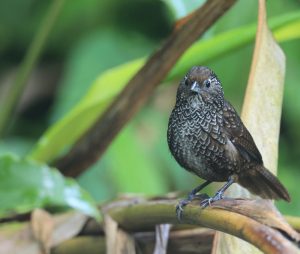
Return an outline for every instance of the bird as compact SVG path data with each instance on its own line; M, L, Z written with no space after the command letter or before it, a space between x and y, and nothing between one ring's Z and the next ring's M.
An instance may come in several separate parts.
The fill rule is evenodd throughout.
M237 183L248 190L252 193L259 196L264 199L284 200L290 202L290 196L287 190L274 174L273 174L264 166L262 157L251 135L243 123L235 109L224 97L222 85L216 74L210 68L203 66L193 66L180 82L177 91L175 105L170 115L168 124L167 135L167 140L170 152L181 167L201 178L206 181L193 189L188 195L186 199L180 200L176 207L176 213L179 220L182 216L183 208L194 199L200 196L199 192L205 187L213 182L226 182L212 197L208 197L201 201L200 206L204 208L214 202L224 198L224 193L233 183Z

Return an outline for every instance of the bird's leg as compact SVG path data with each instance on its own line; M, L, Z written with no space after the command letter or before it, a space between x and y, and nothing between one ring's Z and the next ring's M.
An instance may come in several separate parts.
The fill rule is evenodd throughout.
M214 196L210 198L204 200L200 203L201 207L205 208L206 207L212 203L218 200L219 200L223 199L223 195L226 190L235 182L236 178L234 175L231 175L228 179L228 180L224 185L223 187L218 190Z
M180 222L182 214L183 210L183 207L190 203L194 198L198 196L197 193L205 187L211 183L211 181L206 181L192 190L188 195L186 199L184 199L180 200L176 207L176 211L177 217Z

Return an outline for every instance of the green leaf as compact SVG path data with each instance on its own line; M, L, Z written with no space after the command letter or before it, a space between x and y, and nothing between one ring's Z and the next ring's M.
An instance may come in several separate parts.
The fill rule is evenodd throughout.
M29 155L32 158L39 161L48 162L52 160L56 157L68 146L72 145L93 123L109 105L112 100L122 89L133 76L145 63L145 58L132 61L109 70L103 73L91 87L89 91L77 105L62 119L48 129L38 142ZM177 63L164 81L173 80L182 77L191 66L205 63L215 58L230 52L248 44L254 39L256 30L256 24L252 24L228 31L207 39L196 42L193 46L189 48ZM276 31L282 31L278 34L278 40L281 42L296 38L293 36L295 26L300 20L300 12L298 11L270 19L270 27ZM300 37L299 31L297 32L298 38Z
M111 158L111 162L109 174L111 175L113 180L118 187L118 191L121 192L142 193L150 195L159 195L167 192L168 186L164 179L162 176L162 169L150 158L145 150L145 147L138 143L136 132L132 125L128 125L118 136L114 141L106 154Z
M208 39L201 40L190 47L180 59L171 71L165 80L168 81L182 77L191 66L210 61L214 59L246 45L254 39L256 32L256 24L251 24L225 32ZM300 38L299 28L297 31L297 26L300 21L300 12L298 11L280 16L269 20L269 27L272 28L276 38L280 42L282 42L293 39Z
M62 207L69 207L73 208L98 219L100 219L100 215L95 203L88 193L79 186L73 179L65 178L55 169L50 168L46 165L38 164L29 160L20 159L13 155L9 154L0 156L0 216L6 216L12 213L23 213L28 212L35 208L55 206Z
M95 199L102 201L114 198L119 193L142 193L148 195L160 195L168 191L169 184L166 180L166 172L165 167L162 167L159 160L154 159L150 150L150 144L154 139L145 133L140 133L140 121L134 121L127 125L112 142L107 151L99 161L81 175L78 179L79 183L92 194ZM151 120L152 125L148 125L150 129L154 126ZM147 127L147 133L152 132ZM138 131L141 135L136 135Z
M285 27L280 28L274 32L274 34L275 38L279 41L284 41L296 39L300 38L300 20L298 20L294 22L289 24L288 26L283 26Z
M59 86L58 94L52 111L51 120L55 121L60 118L74 107L82 97L88 90L100 73L124 63L148 54L152 51L155 45L154 43L136 34L128 32L125 35L118 30L111 28L104 28L90 33L81 38L72 49L67 61L65 71L60 85ZM137 45L134 47L131 45Z
M48 162L55 158L62 150L67 145L72 145L80 136L85 131L90 127L95 120L105 109L116 95L143 64L145 60L143 59L139 59L128 64L121 65L106 72L97 79L88 92L78 104L74 107L72 111L54 125L48 129L44 135L40 139L31 153L29 157L36 160L44 162Z

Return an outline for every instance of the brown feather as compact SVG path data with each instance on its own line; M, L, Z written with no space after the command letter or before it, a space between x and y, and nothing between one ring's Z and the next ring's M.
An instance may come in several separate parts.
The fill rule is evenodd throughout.
M259 163L263 163L261 155L251 135L242 122L240 118L237 113L233 107L228 101L224 100L224 107L223 112L224 124L225 130L229 138L244 158L245 159L250 162L250 161L254 160Z
M248 171L252 173L239 176L238 183L242 186L248 189L253 194L261 196L262 198L279 200L280 199L286 200L286 201L290 202L290 197L288 192L282 184L275 175L274 175L268 170L264 167L259 165L252 169L254 170Z

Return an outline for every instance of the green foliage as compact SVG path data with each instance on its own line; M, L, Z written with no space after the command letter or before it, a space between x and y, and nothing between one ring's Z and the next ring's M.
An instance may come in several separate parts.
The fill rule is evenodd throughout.
M99 90L94 89L89 92L89 96L97 96L101 97L103 92L107 94L106 90L110 90L109 86L114 86L114 84L100 85L95 81L99 75L99 73L132 60L141 56L149 54L154 49L154 43L137 34L131 33L123 33L112 28L107 30L107 29L97 30L88 34L77 43L71 53L67 65L58 93L52 113L51 120L55 121L63 116L75 106L85 93L93 86L99 87ZM98 93L98 95L94 95L91 93ZM123 74L121 72L120 77L122 78ZM132 47L132 45L137 45L136 47Z
M116 96L129 80L144 63L144 59L139 59L109 70L102 74L92 86L85 97L62 119L55 124L43 135L30 155L31 158L41 161L48 162L55 158L64 148L73 144L79 136L87 130L95 120L104 110L108 106L112 99ZM203 62L211 61L213 59L245 45L254 39L256 26L254 24L249 26L238 28L198 42L189 49L182 57L175 66L166 79L166 81L170 81L182 76L190 66ZM300 12L296 12L273 19L270 23L274 27L288 32L290 27L295 27L294 24L299 22L300 18ZM281 33L280 39L283 41L292 38L288 33ZM71 126L77 126L76 130L69 132ZM295 33L291 28L290 33Z
M62 75L56 97L52 107L52 114L48 117L49 127L38 140L27 134L34 132L37 128L39 133L44 131L40 126L14 126L10 136L0 142L0 153L12 152L32 159L30 160L19 159L14 156L0 156L0 196L3 201L0 205L0 215L6 215L15 212L26 212L36 207L58 207L65 206L83 209L87 208L86 212L95 216L93 202L86 192L78 187L73 180L63 178L58 171L36 163L31 160L49 163L68 150L110 104L113 99L145 62L146 58L161 42L169 33L170 23L175 21L172 12L176 18L181 17L198 6L200 1L170 0L159 1L153 0L132 0L124 2L117 0L80 0L65 5L53 32L49 38L42 62L63 64ZM144 108L117 137L101 159L76 180L97 200L101 201L114 198L118 193L135 192L155 195L177 190L188 190L200 180L179 168L178 164L172 159L166 144L166 128L171 105L174 103L175 91L171 86L161 86ZM224 85L226 97L230 99L237 108L241 105L243 90L247 81L256 28L256 1L237 1L236 5L184 54L166 78L165 83L176 83L192 65L209 65L219 73ZM292 205L278 203L285 213L299 214L299 194L293 180L300 165L299 134L300 105L298 79L300 23L300 11L293 12L300 6L294 1L273 0L268 2L269 24L287 55L287 80L283 111L282 136L285 144L280 147L279 173L281 178L292 194ZM3 56L0 65L6 68L23 54L47 10L48 3L36 0L12 1L0 3L1 22L0 29L0 52ZM48 180L56 187L52 194L45 185ZM155 22L148 16L155 15ZM27 153L33 143L33 148Z
M165 178L161 176L163 173L158 164L152 158L147 155L147 149L138 142L139 140L135 138L137 129L130 125L123 131L122 131L109 150L107 156L115 159L111 161L111 165L109 174L113 176L113 180L115 185L119 186L119 191L122 192L143 193L149 195L159 195L166 193L168 189L168 185Z
M33 159L40 161L48 162L55 158L62 150L66 145L70 145L74 143L82 133L88 129L98 116L102 113L112 100L113 97L120 91L142 64L144 60L139 60L115 68L111 71L107 72L98 79L95 82L87 93L79 103L61 120L51 127L51 129L43 136L42 136L37 145L29 156ZM71 133L70 130L74 125L76 126Z
M36 163L28 160L20 159L15 156L9 154L0 156L0 217L6 216L12 213L22 213L29 212L35 208L55 206L60 207L71 207L91 216L99 219L100 215L94 202L88 193L81 188L74 180L63 177L57 170L50 168L46 165Z

